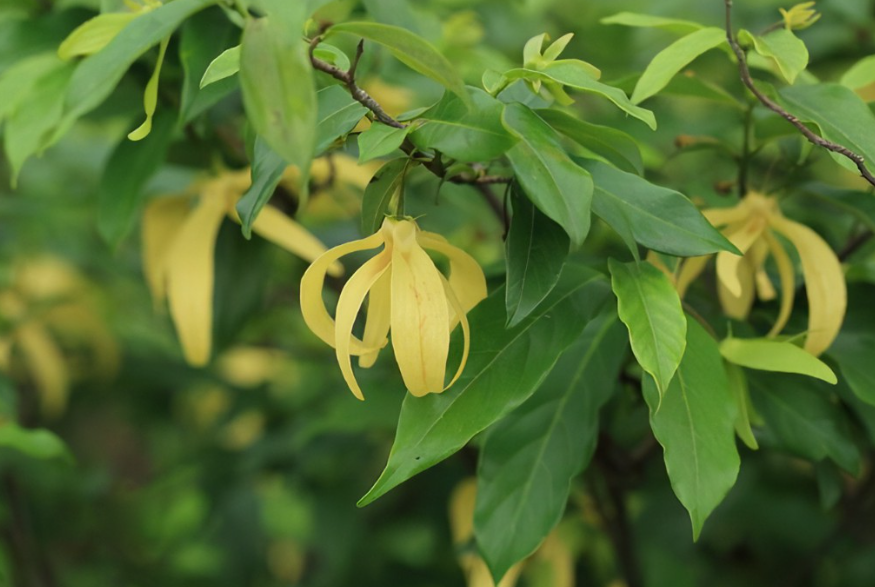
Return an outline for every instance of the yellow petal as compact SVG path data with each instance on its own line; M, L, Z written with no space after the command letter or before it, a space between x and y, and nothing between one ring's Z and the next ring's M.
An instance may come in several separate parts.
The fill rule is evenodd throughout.
M647 252L646 261L658 269L676 286L676 277L673 271L669 268L661 257L654 251L651 250Z
M145 276L154 302L156 306L164 300L166 289L166 272L169 259L168 255L177 234L185 221L186 217L190 210L190 199L183 197L156 198L146 206L143 216L142 234L143 242L143 264Z
M65 61L78 56L84 56L93 54L101 50L128 24L139 15L132 13L111 13L97 16L87 21L75 29L61 44L58 50L58 56Z
M128 134L128 138L132 141L139 141L146 137L151 131L152 125L152 121L157 105L158 88L161 69L169 42L169 37L161 41L159 50L159 54L153 74L147 84L144 94L144 107L146 118L140 127Z
M402 220L395 223L393 235L391 299L391 320L392 342L397 362L407 389L415 396L443 392L449 344L449 312L447 298L440 274L431 259L416 241L416 226L412 221Z
M61 414L66 406L69 389L69 378L67 368L61 351L44 328L33 322L22 324L16 331L16 341L22 352L28 368L29 373L40 395L40 402L43 413L48 417L55 417Z
M333 264L341 257L359 251L374 249L384 244L384 233L380 231L364 239L352 241L338 246L327 251L318 257L305 272L302 278L300 286L300 302L302 314L306 324L314 334L331 347L335 347L335 323L327 311L322 295L326 273ZM352 336L350 352L354 356L375 350L366 348L358 338Z
M444 390L449 389L458 379L462 373L466 365L469 356L470 346L470 328L466 313L447 280L441 275L441 279L451 308L455 311L455 314L461 322L463 333L463 354L456 372L451 381L447 385Z
M719 252L717 256L717 262L716 266L718 279L730 295L736 298L741 297L743 292L740 272L744 257L727 252ZM745 255L762 233L765 227L765 221L759 217L753 217L739 229L733 231L727 235L729 240ZM750 271L748 263L745 270Z
M725 314L733 319L744 320L748 316L754 300L755 290L754 273L747 259L742 259L736 269L735 277L738 288L738 295L729 290L723 281L719 279L717 285L719 299Z
M336 354L344 379L352 392L358 399L364 400L362 392L355 378L352 366L350 350L352 335L352 331L356 318L368 292L386 271L392 258L386 250L368 261L354 273L344 287L339 298L337 306L337 317L335 330Z
M778 318L767 336L771 337L775 336L783 330L792 312L795 294L795 276L792 261L783 246L770 230L765 230L764 238L775 261L778 271L781 288L781 301Z
M260 212L252 225L252 230L261 236L305 260L312 262L327 251L325 246L315 237L300 225L273 206L267 205ZM327 274L337 277L343 273L343 266L338 262L334 262L328 267Z
M422 247L436 252L448 258L450 263L449 286L457 297L464 312L468 312L487 296L487 286L485 276L482 269L475 259L464 251L452 245L441 235L424 231L420 231L417 236L417 240ZM460 318L457 312L452 321L451 331Z
M167 265L167 283L170 311L187 361L193 366L203 366L208 362L211 355L214 275L214 252L217 235L226 211L226 200L218 194L206 194L182 226L170 250Z
M805 349L815 355L819 355L829 347L839 332L844 318L847 304L846 284L840 262L831 248L818 234L808 227L781 217L776 217L771 220L773 228L784 235L796 248L800 258L809 304L809 327L805 345Z
M372 352L360 355L359 366L363 368L370 368L378 358L379 351L387 342L387 336L390 328L391 312L391 268L378 279L370 290L368 301L368 306L363 338L363 345L377 349Z
M681 266L678 272L676 289L680 298L683 299L689 287L704 270L711 255L702 256L687 258Z
M777 293L764 267L766 259L769 253L769 248L765 239L761 238L755 242L750 251L750 260L752 268L754 269L757 294L761 300L770 301L777 297Z
M702 213L705 217L713 226L718 227L742 221L748 217L749 211L742 206L735 206L726 208L714 208L703 210Z

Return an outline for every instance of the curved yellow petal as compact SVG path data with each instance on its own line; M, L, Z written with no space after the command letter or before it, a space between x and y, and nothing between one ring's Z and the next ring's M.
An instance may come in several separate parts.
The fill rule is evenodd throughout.
M167 270L167 290L171 315L187 362L195 366L203 366L208 362L211 355L213 304L214 268L214 252L217 235L226 211L226 200L217 194L205 194L182 226L168 253Z
M330 267L341 257L355 252L373 249L377 248L384 244L384 233L380 231L364 239L352 241L333 248L320 255L308 268L301 279L300 290L300 304L303 317L309 329L318 337L331 347L335 347L335 323L326 309L322 294L326 274ZM356 355L374 351L364 346L361 340L352 336L350 354Z
M391 260L390 252L384 251L368 261L355 272L344 287L338 300L335 333L337 359L344 379L352 392L358 399L364 400L363 394L356 380L352 367L350 350L352 335L352 331L356 318L368 292L386 271Z
M761 238L755 241L748 254L750 264L754 274L755 284L758 297L764 301L771 301L777 297L777 293L764 267L767 258L769 253L769 248L764 238Z
M718 252L716 267L718 280L732 297L737 298L741 297L743 293L740 272L743 260L747 259L747 253L762 233L765 227L765 220L759 217L754 217L749 220L740 228L732 231L727 237L745 256L740 256L727 252ZM745 270L750 270L749 259Z
M676 287L678 295L682 300L689 287L698 277L704 270L708 261L711 257L710 255L700 256L687 258L681 265L678 271Z
M768 334L769 338L775 336L783 330L792 312L795 294L795 275L792 261L783 246L770 230L765 230L764 239L768 246L777 266L781 289L781 302L778 316L774 325Z
M66 61L78 56L84 56L93 54L101 50L128 24L139 15L132 13L110 13L97 16L85 22L66 37L59 47L57 56Z
M143 214L142 226L143 252L143 264L145 276L154 302L156 306L164 300L166 289L166 271L169 258L168 254L178 233L190 211L190 199L186 197L163 197L152 200L146 207Z
M391 292L391 320L392 342L396 359L406 386L414 396L443 392L449 344L449 307L440 274L429 256L416 241L416 226L412 221L402 220L394 224L393 238Z
M363 368L370 368L378 358L379 350L387 344L387 336L389 331L391 318L391 268L378 279L370 290L363 339L364 345L378 350L359 356L359 366Z
M809 304L809 328L804 348L815 355L819 355L829 347L839 332L844 318L847 304L846 283L839 259L826 242L814 231L806 226L781 217L774 217L771 222L774 228L788 239L797 250L800 258Z
M267 205L259 213L252 225L253 231L268 240L305 260L312 262L326 251L326 247L315 237L300 225L273 206ZM340 276L343 272L343 266L336 261L328 267L327 273L332 276Z
M442 236L438 234L424 231L420 231L417 235L417 240L422 247L436 252L446 257L450 263L449 284L466 313L487 297L487 285L483 270L474 258L463 250L452 245Z
M745 220L749 215L749 211L742 206L737 205L732 207L722 208L714 208L703 210L702 213L711 224L716 227L732 224Z
M152 124L152 120L157 107L158 89L160 74L170 37L161 40L158 57L154 71L146 86L144 94L144 109L146 116L145 121L136 129L128 134L128 138L132 141L138 141L143 139L151 132Z
M43 413L48 417L55 417L60 415L66 406L69 390L69 375L62 353L47 331L41 326L32 322L21 325L16 331L16 341L23 354L29 373L40 395L40 403Z
M460 320L462 326L463 336L463 354L456 372L450 382L446 386L444 390L448 389L453 386L463 372L468 360L470 348L470 328L466 313L459 300L453 291L447 280L441 274L441 279L443 283L446 295L451 307L455 312L456 317Z
M718 292L718 297L724 312L729 317L740 320L746 319L753 304L755 293L755 284L754 273L747 259L743 259L737 268L735 274L739 288L739 296L728 289L722 280L718 280L717 286Z

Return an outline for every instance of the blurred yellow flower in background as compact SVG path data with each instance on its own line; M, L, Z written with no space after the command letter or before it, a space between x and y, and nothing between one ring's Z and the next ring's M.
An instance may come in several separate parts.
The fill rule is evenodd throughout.
M159 305L167 298L174 323L187 361L194 366L204 366L210 360L212 339L214 268L214 249L220 226L226 217L238 220L234 205L251 185L249 170L223 172L216 177L196 182L184 194L157 198L150 202L143 215L143 260L145 274L154 302ZM273 206L266 205L252 224L253 232L308 261L312 261L326 250L319 241L300 225ZM325 269L334 276L343 272L340 263L332 263Z
M63 413L67 403L71 381L92 374L110 378L118 369L119 350L115 339L98 313L87 282L73 267L57 258L46 257L19 262L10 286L0 291L0 370L19 380L30 382L38 392L41 411L47 417L56 417Z
M793 262L779 236L789 241L798 254L808 297L809 317L805 349L817 356L829 347L841 328L847 305L846 283L840 261L827 243L811 228L783 217L775 198L751 191L735 207L706 209L703 213L744 255L738 256L728 252L718 252L716 265L719 299L725 313L732 318L743 320L747 318L756 295L763 300L776 299L777 293L765 268L765 262L770 256L775 260L781 287L780 312L768 336L777 336L786 325L792 311L796 288ZM650 259L674 280L679 294L682 298L690 285L704 270L709 256L689 258L683 261L672 272L653 254Z
M486 282L482 269L470 255L451 245L440 235L420 230L414 220L387 218L378 232L366 238L338 246L319 257L306 271L301 282L301 307L306 324L317 336L336 349L337 358L345 380L355 397L365 399L352 371L351 356L359 356L359 367L367 368L373 365L391 330L395 356L407 389L415 396L442 392L458 379L467 361L470 335L466 314L487 295ZM382 246L382 250L353 274L342 290L337 304L336 321L331 318L325 306L322 294L326 271L341 257L359 251L376 249ZM458 370L448 385L444 385L451 332L460 322L464 333L464 351ZM363 338L359 339L352 334L353 325L367 295L369 300ZM447 258L450 264L449 280L439 271L425 249L431 250Z

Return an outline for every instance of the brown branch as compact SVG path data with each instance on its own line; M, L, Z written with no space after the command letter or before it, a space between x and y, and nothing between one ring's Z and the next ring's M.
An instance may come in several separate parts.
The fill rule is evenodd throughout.
M875 187L875 176L866 168L864 157L844 146L825 139L816 134L806 126L795 116L787 111L756 87L747 63L745 51L741 47L734 35L732 23L732 12L733 0L724 0L726 15L726 34L727 40L737 59L741 79L744 84L764 106L776 113L792 124L811 143L843 156L852 161L859 171L861 176Z

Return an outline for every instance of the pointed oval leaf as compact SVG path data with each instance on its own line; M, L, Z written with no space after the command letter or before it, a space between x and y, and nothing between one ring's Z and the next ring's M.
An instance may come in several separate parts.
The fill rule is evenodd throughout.
M752 34L745 30L739 31L739 40L752 44L756 52L762 56L773 60L778 67L781 74L788 83L793 84L800 73L808 67L809 55L806 45L790 29L781 28L762 36Z
M219 8L206 10L187 20L183 26L179 46L179 58L184 70L184 74L179 119L181 124L187 123L205 111L240 86L236 77L227 77L202 88L201 83L209 66L220 53L235 44L239 44L240 36L240 29L232 23Z
M410 132L415 128L411 124L402 128L397 128L380 123L374 122L368 129L358 135L357 139L359 150L359 164L364 163L373 159L388 155L397 150Z
M326 151L340 138L345 137L358 124L368 111L366 107L351 97L349 93L340 86L335 85L322 89L317 94L317 104L318 118L316 132L315 156L321 155Z
M202 78L199 83L199 87L202 89L207 86L238 73L240 69L240 61L241 47L238 45L224 51L209 64Z
M805 375L819 379L831 384L838 383L835 374L828 366L815 356L801 348L789 342L765 339L745 339L730 337L720 342L720 351L724 358L732 363L744 367L753 369Z
M618 13L608 17L603 18L600 22L607 25L613 24L631 27L642 28L656 28L666 30L673 33L686 35L702 29L704 25L691 21L663 17L647 14L635 13L626 11Z

